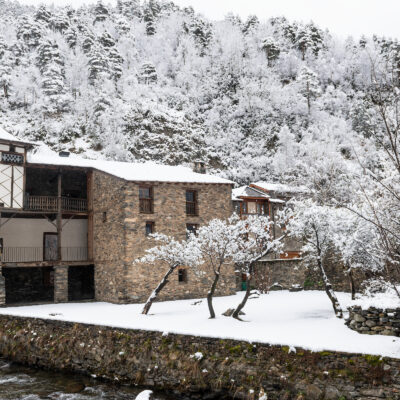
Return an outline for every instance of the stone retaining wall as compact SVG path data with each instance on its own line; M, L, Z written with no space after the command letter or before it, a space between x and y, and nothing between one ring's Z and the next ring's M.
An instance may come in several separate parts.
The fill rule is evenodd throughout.
M361 355L330 352L313 352L281 346L171 334L156 332L120 329L75 323L7 316L0 316L0 355L21 363L51 369L78 372L128 384L142 385L174 394L184 394L185 398L202 399L236 399L257 400L261 391L267 392L269 400L289 400L400 399L400 360Z
M377 335L376 334L392 336L400 336L400 308L394 309L382 309L371 307L364 311L360 306L349 307L349 317L346 322L349 328L363 334Z

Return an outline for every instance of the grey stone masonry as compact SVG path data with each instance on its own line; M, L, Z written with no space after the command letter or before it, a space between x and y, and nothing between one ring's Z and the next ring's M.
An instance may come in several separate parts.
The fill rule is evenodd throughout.
M1 306L5 305L6 299L5 283L5 279L3 275L2 274L2 268L0 265L0 306Z
M400 308L390 309L380 309L371 307L365 310L358 306L349 307L349 317L346 322L349 328L363 334L375 335L400 336Z
M68 266L54 266L54 302L57 303L68 302Z

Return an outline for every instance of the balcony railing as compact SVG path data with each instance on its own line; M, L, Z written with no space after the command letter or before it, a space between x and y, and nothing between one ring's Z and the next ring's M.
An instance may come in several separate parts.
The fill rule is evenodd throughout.
M32 196L28 195L30 196L26 196L24 207L25 210L34 211L57 212L58 208L58 203L59 199L55 196ZM61 197L61 211L80 212L86 212L88 208L87 207L87 201L88 200L84 199L65 197Z
M15 263L22 262L34 262L53 261L57 261L57 249L53 248L33 247L4 247L3 252L0 256L1 262L11 262ZM88 247L63 247L61 250L61 261L88 261Z

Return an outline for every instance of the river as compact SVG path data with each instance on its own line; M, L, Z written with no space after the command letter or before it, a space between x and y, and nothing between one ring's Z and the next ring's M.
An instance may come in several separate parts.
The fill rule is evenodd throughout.
M0 357L0 400L49 400L95 400L99 399L106 400L134 400L139 393L143 390L125 386L120 386L104 383L91 378L76 374L69 374L47 371L23 366L8 362ZM160 400L169 400L176 399L176 397L167 397L156 394L155 399Z

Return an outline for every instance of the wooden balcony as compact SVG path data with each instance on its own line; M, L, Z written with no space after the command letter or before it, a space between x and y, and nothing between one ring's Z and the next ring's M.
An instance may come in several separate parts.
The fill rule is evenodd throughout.
M6 263L40 262L46 262L57 261L57 249L52 248L34 247L4 247L1 255L0 256L1 262ZM61 261L65 261L69 262L76 261L88 261L88 247L63 247L61 250Z
M24 209L30 211L54 212L58 212L58 205L59 199L55 196L26 196L24 205ZM68 212L87 212L88 209L87 204L87 199L83 199L66 197L61 197L61 210Z

